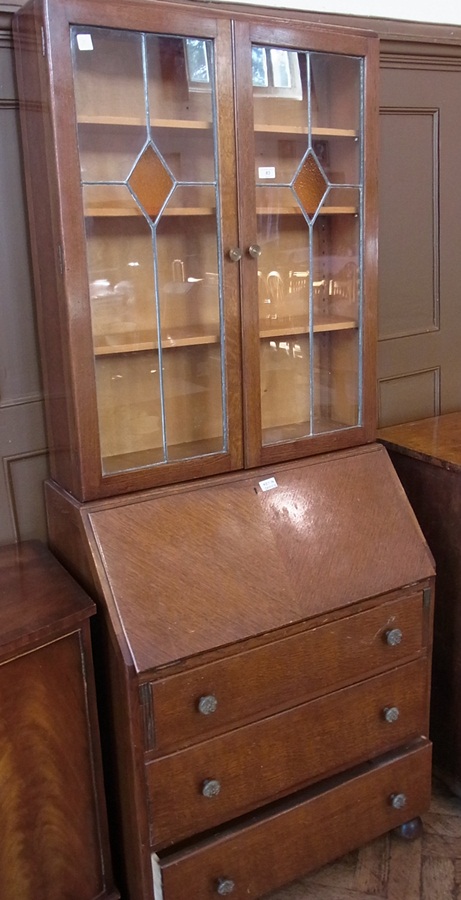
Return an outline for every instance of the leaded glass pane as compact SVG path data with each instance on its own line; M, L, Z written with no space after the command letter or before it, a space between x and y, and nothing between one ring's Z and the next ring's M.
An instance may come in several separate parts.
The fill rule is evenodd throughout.
M225 429L221 262L218 251L219 232L213 43L207 40L97 28L73 28L71 34L82 186L86 227L88 276L91 307L100 438L103 472L109 473L226 450L227 437Z
M266 63L267 79L253 77L257 233L262 252L258 264L258 293L260 324L260 365L263 444L293 440L357 425L361 420L361 304L362 156L361 131L362 86L362 60L333 54L288 51L284 47L253 46L253 62Z

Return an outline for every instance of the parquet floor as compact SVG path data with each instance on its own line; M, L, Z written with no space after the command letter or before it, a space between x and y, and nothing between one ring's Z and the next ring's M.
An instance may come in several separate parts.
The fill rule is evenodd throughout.
M404 841L393 835L386 835L372 842L358 851L352 853L279 891L271 893L265 900L461 900L461 799L453 795L440 782L434 782L431 808L424 818L424 833L413 842Z

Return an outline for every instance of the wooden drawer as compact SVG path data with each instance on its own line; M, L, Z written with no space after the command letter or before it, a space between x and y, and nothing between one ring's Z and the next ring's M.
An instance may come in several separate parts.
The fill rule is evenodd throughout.
M421 591L412 595L387 602L368 610L237 655L162 680L151 684L153 711L148 713L149 725L153 713L153 729L147 727L146 746L160 752L172 750L268 714L297 705L311 697L356 681L416 656L423 647L423 595ZM199 710L200 698L215 697L218 704L213 712L203 715ZM402 641L396 645L386 643L386 635L392 628L402 631ZM152 739L147 735L153 730Z
M227 830L186 850L165 855L152 854L155 900L183 900L187 884L187 896L207 900L217 900L220 878L234 883L232 897L236 900L253 900L348 852L427 810L430 803L431 771L431 746L429 742L420 742L402 754L392 754L308 790L235 828ZM403 793L407 799L403 810L392 807L392 796Z
M315 780L377 755L426 733L427 661L423 658L397 669L249 725L148 763L146 767L149 798L152 811L151 838L153 848L165 846L222 823L305 786ZM397 721L387 722L384 713L389 707L399 710Z

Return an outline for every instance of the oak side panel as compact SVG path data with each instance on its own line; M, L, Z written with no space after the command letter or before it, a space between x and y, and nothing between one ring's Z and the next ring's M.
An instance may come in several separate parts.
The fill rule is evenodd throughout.
M50 474L75 490L77 485L77 473L69 449L76 446L76 424L72 409L68 403L70 379L69 356L66 352L67 340L66 309L59 299L61 284L57 257L59 241L58 211L59 207L55 182L50 174L49 162L53 157L53 138L50 117L50 101L46 87L47 75L46 64L41 52L40 15L35 2L13 19L13 34L15 43L17 80L20 98L20 112L25 178L38 330L45 403L45 415L50 456ZM40 173L40 178L35 178L33 173ZM47 240L40 239L47 234Z

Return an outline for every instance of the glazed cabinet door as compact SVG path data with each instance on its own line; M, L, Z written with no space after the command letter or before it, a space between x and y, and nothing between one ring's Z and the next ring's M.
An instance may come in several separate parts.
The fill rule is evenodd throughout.
M364 36L333 36L322 31L237 23L237 102L239 139L240 201L243 286L246 464L252 466L365 442L374 436L374 325L376 286L375 206L376 140L372 123L375 109L374 50Z
M66 183L60 187L64 261L72 348L75 364L73 387L77 411L84 498L210 474L242 466L240 331L238 299L238 268L231 252L236 242L236 193L230 22L161 5L125 6L81 2L53 8L49 23L56 122L55 134L59 171Z
M50 432L52 477L82 501L356 445L374 438L376 266L376 39L360 33L271 18L193 4L88 0L36 0L33 36L25 25L29 13L18 16L20 75L31 216L36 235L35 266Z

